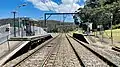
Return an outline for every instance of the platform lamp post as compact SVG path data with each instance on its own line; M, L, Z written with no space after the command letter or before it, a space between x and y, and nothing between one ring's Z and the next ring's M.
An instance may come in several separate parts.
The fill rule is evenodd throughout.
M18 9L23 6L26 6L28 4L24 4L17 6L17 8L12 12L14 16L13 20L14 18L14 26L13 24L14 28L14 37L16 37L16 27L15 23L16 19L15 21L16 17L16 14ZM18 23L18 30L19 28L19 21Z
M15 16L17 12L15 11L12 12L14 16L13 20L14 18L14 26L13 24L14 28L14 37L16 37L16 33L15 22Z
M18 16L18 21L19 19L18 24L18 35L20 35L20 18ZM26 3L24 4L19 5L17 9L18 9L27 5Z

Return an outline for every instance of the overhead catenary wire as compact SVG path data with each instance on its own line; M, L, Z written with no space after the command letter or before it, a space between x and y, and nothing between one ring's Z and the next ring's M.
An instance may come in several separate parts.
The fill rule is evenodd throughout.
M60 13L60 10L58 6L58 13ZM60 2L58 0L58 5L60 5Z
M52 11L51 10L47 4L49 2L44 2L44 3L41 1L48 9L48 10Z
M50 11L53 11L56 12L56 11L53 5L51 0L48 0L47 2L44 2L45 5ZM53 8L51 9L47 4L50 4L51 6ZM48 3L49 2L49 3ZM53 10L52 10L53 9Z
M52 1L50 0L49 1L54 11L56 12L54 7L53 6Z
M44 4L48 9L50 12L51 10L46 3L49 3L45 1L42 2L41 0L42 4L43 2ZM46 26L47 21L47 19L45 24ZM44 24L43 25L44 27Z
M71 8L70 7L69 12L70 14L73 7L74 1L76 0L73 0L71 6L70 4ZM67 16L67 14L64 18L64 22L66 20Z
M74 2L76 0L73 0L71 7L72 8L73 8ZM74 16L73 13L72 16ZM69 12L71 12L70 10ZM79 0L79 2L80 2L80 1ZM71 8L71 10L72 10L72 9Z
M69 13L70 13L73 7L74 1L75 0L73 0L71 6L70 4L71 8L69 9Z
M73 0L71 8L73 8L74 2L76 0ZM71 16L77 15L75 14L71 14ZM80 1L79 0L79 2L80 2ZM71 12L71 11L70 10L70 12Z

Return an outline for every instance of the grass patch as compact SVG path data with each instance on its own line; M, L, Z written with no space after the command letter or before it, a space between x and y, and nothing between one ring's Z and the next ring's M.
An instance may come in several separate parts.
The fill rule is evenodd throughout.
M120 48L120 44L116 44L113 46L118 47Z
M82 30L78 30L76 31L77 30L70 32L71 34L75 33L82 34Z
M114 40L118 42L120 42L120 29L114 29L112 30L113 40ZM102 35L105 37L110 38L111 36L111 30L105 30L104 34Z

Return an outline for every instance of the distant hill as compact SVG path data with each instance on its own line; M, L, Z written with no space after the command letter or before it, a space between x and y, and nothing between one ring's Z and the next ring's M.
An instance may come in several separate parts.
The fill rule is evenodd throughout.
M53 20L47 20L46 26L47 24L48 31L55 30L61 27L64 28L61 26L66 26L73 25L73 23L69 22L64 22L64 23L59 21ZM10 24L10 26L14 26L14 23L13 18L8 18L4 19L0 19L0 27L1 25ZM30 21L33 21L35 25L36 26L40 26L41 27L45 26L44 20L40 20L36 21L30 19ZM15 22L17 26L19 20L20 19L16 18L16 22ZM22 20L21 23L23 22Z
M2 25L9 24L10 23L12 27L14 22L13 19L14 18L7 18L5 19L0 19L0 27ZM53 24L62 25L65 24L63 25L69 24L73 24L70 22L64 22L64 23L59 21L53 20L47 20L47 23L48 25ZM44 20L38 20L37 22L33 22L38 25L40 24L40 26L43 26L44 22ZM16 21L16 25L18 21L19 21L17 17Z
M7 18L5 19L0 19L0 27L1 25L10 24L8 23L12 24L13 20L12 18Z

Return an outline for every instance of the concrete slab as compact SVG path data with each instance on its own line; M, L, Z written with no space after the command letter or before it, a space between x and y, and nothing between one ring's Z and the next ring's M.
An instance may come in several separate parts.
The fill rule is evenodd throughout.
M42 35L39 35L31 36L19 37L13 37L8 40L10 41L31 41L41 39L39 38L50 36L50 34L46 34Z
M10 42L7 41L3 43L0 45L0 57L6 53L7 52L9 51L14 47L18 45L15 45L21 43L21 41L8 41ZM8 44L9 42L9 46Z
M55 37L61 33L47 33L49 34L53 37Z
M19 41L10 41L9 43L10 49L7 48L7 44L8 45L6 41L4 44L0 45L1 51L2 49L1 54L2 52L0 59L0 67L2 65L9 59L17 52L26 45L29 41L21 41L23 42Z

